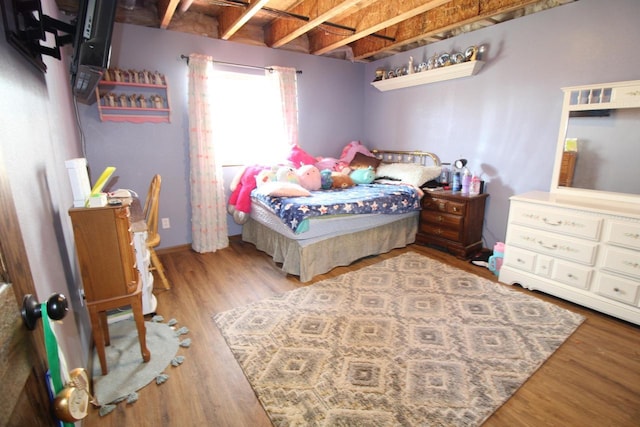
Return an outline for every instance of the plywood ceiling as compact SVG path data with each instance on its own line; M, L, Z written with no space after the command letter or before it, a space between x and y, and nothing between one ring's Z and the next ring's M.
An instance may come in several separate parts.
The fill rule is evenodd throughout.
M323 55L358 61L368 62L464 33L572 2L576 0L320 0L119 0L117 22L196 34L208 37L317 55ZM78 0L57 0L58 7L65 13L73 14L77 9Z

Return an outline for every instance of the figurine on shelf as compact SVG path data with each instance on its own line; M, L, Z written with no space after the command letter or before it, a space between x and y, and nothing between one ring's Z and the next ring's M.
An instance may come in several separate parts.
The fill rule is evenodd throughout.
M125 81L123 79L122 70L115 68L117 69L113 69L113 80L117 82L121 82Z
M142 79L141 83L148 84L152 84L151 78L151 74L148 70L144 70L141 72L142 78Z
M126 94L121 94L119 95L118 96L119 106L124 108L128 107L127 97Z
M133 94L129 95L129 99L130 105L132 108L137 108L137 96L134 92Z
M158 95L152 95L151 97L151 101L153 104L154 108L159 109L160 109L164 108L164 101L162 97Z
M129 70L130 80L131 83L140 83L140 79L139 74L137 71L138 70Z
M112 80L111 75L111 71L112 70L108 69L104 71L102 78L105 81L110 81Z
M140 108L147 108L147 101L143 94L138 97L138 101L140 105Z
M414 64L414 60L413 56L410 56L409 59L408 66L406 74L413 74L415 71Z
M164 76L160 73L157 70L154 74L154 84L157 85L164 85Z
M116 97L114 93L110 92L106 94L103 99L105 100L105 105L111 107L115 107L116 105Z

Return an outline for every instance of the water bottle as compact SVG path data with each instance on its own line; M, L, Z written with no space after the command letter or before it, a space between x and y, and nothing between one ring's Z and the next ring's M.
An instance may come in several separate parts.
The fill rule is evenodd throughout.
M481 181L479 176L475 174L474 173L471 180L471 184L470 195L479 195L480 193L480 185Z
M462 178L462 182L461 186L462 194L469 194L470 190L471 182L472 179L470 171L466 168L465 167L464 172Z
M441 174L440 173L439 183L443 185L444 186L448 185L450 182L450 174L449 163L442 163Z
M453 192L457 192L461 190L461 180L460 173L459 171L455 171L454 173L453 171L453 183L452 190Z

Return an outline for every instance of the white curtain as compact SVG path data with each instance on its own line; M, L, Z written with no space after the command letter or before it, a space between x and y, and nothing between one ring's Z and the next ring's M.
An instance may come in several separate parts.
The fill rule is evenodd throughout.
M226 203L222 170L222 165L216 163L214 125L210 105L215 101L209 88L209 82L213 77L213 65L211 56L192 54L189 58L189 88L188 92L189 120L190 183L191 193L192 223L192 248L199 253L212 252L227 247L229 243L228 239Z
M298 116L297 73L295 68L272 66L266 70L266 75L270 82L276 87L280 94L283 122L284 135L289 145L298 145Z

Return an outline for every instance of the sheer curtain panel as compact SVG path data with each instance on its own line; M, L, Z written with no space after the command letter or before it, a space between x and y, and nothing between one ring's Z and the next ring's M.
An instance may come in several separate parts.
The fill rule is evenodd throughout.
M210 109L211 103L215 102L211 92L209 82L213 74L213 65L211 56L193 54L189 56L189 84L188 97L189 119L190 182L192 217L192 248L198 253L213 252L228 246L227 215L222 166L216 162L215 124Z
M298 144L298 106L297 83L297 72L295 68L275 66L272 66L267 69L266 74L267 77L280 93L283 123L284 133L287 140L288 144L293 146Z

